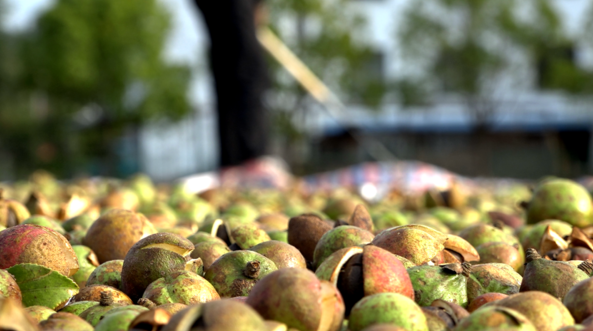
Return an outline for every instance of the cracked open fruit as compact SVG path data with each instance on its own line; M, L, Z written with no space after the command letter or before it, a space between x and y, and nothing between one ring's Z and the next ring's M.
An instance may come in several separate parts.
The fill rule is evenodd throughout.
M121 276L122 282L122 290L135 302L141 297L148 285L156 280L174 272L184 270L188 267L191 268L192 261L190 254L194 248L193 244L188 240L175 234L167 233L157 233L140 240L134 245L127 254L124 260Z
M316 271L316 275L319 279L328 281L338 288L344 300L346 309L346 315L349 315L352 308L359 300L366 296L384 292L399 293L414 300L414 290L409 276L403 264L391 253L381 248L371 245L361 247L355 246L342 249L336 252L326 259Z

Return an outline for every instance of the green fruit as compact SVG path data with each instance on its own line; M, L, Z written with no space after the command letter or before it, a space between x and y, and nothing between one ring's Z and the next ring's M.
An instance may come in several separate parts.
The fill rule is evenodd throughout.
M82 214L82 215L77 216L63 222L61 225L65 231L69 232L77 230L86 230L94 223L95 219L86 214Z
M87 286L94 285L107 285L121 290L121 273L123 266L124 260L112 260L104 263L98 266L89 276L87 282Z
M592 214L593 208L590 195L583 186L571 180L559 179L553 179L542 183L535 191L528 207L527 214L527 224L534 224L544 220L555 219L564 221L574 226L583 227L593 224Z
M271 240L282 241L280 242L288 243L288 232L286 231L269 231L271 232L267 232Z
M236 244L242 249L248 249L263 242L271 240L267 233L259 228L255 223L250 223L236 226L232 231L231 235Z
M548 260L544 259L533 249L528 249L527 261L520 290L521 292L532 291L540 291L548 293L561 301L571 288L579 282L589 278L589 275L575 266L565 262Z
M59 312L70 313L71 313L78 316L79 315L83 312L89 308L100 304L96 301L78 301L80 302L75 302L71 303L63 308L59 310Z
M206 272L204 277L212 284L221 297L226 297L247 296L254 284L270 273L277 270L276 265L270 260L259 253L248 251L234 251L225 254L215 261Z
M125 310L114 313L105 314L104 316L95 327L94 331L127 331L131 323L140 313L139 311L129 310Z
M164 278L160 278L151 283L146 289L142 297L150 300L156 304L161 305L169 303L180 303L188 305L207 302L220 299L220 297L212 285L207 280L192 272L183 270L171 274L167 274Z
M456 266L459 270L451 270L455 268L444 267L445 265L437 266L433 266L425 265L409 268L408 273L412 282L416 303L421 306L430 306L433 301L439 299L446 301L455 303L463 307L467 307L468 303L467 290L467 282L466 277L462 274L463 270L460 264L446 265L446 266Z
M360 331L369 326L376 324L388 324L404 328L409 331L429 331L426 318L421 309L413 300L405 296L394 293L380 293L374 295L368 296L359 301L353 308L350 315L348 328L352 331Z
M361 228L354 226L339 226L325 233L317 243L314 252L314 267L316 268L328 257L335 252L341 249L353 246L365 245L369 243L374 239L374 235L370 232Z
M522 277L512 268L506 264L494 263L489 263L487 264L481 264L472 266L471 271L471 277L468 278L467 283L468 302L472 302L476 298L486 293L500 293L509 295L518 293L522 282Z

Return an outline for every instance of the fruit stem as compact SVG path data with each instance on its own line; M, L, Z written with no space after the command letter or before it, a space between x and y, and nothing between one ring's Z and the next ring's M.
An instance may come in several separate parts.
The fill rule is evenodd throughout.
M113 302L114 302L112 293L106 291L102 291L100 294L100 305L103 306L109 306L113 304Z
M538 259L541 259L541 257L537 251L537 250L533 248L529 248L526 252L526 262L528 263Z
M591 275L593 272L593 263L587 260L586 260L578 266L579 269L583 271L588 275Z
M254 279L258 278L259 276L260 266L260 262L258 261L251 261L247 263L244 271L244 275L249 278Z
M462 265L463 271L462 273L466 278L469 277L471 272L472 266L470 262L464 262L460 265Z

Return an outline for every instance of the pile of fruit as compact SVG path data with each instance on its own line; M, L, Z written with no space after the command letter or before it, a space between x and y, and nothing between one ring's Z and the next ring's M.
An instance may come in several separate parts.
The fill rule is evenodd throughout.
M148 177L139 175L124 181L101 179L60 182L47 173L37 172L26 182L0 185L0 330L160 330L165 331L218 330L382 331L419 330L593 330L593 207L589 191L569 179L545 178L531 189L523 186L468 191L454 183L446 192L436 190L409 196L395 190L377 203L366 202L352 190L341 189L330 192L304 192L296 187L287 191L256 189L214 189L197 195L186 192L181 185L154 185Z

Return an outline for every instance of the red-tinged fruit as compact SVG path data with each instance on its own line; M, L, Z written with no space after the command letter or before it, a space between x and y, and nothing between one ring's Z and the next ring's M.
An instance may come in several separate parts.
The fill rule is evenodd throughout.
M0 269L7 269L17 264L28 263L41 265L56 271L66 276L72 276L78 271L79 267L78 261L75 253L66 238L55 231L45 227L34 225L24 224L9 228L0 232Z

